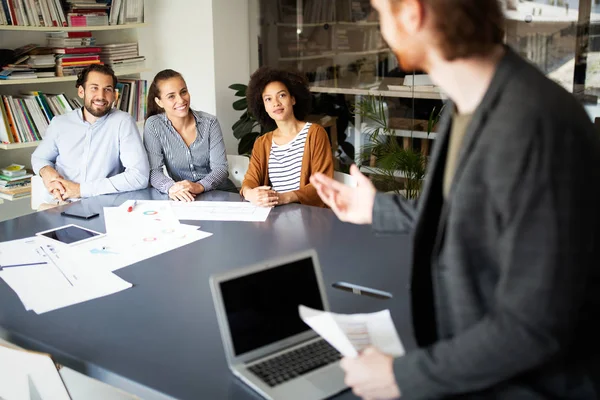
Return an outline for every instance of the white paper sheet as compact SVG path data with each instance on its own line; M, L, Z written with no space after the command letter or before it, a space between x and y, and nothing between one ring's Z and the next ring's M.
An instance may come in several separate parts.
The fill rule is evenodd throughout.
M29 380L33 384L41 399L56 400L70 400L70 397L52 360L46 355L0 346L0 385L0 398L20 400L30 400ZM9 376L13 377L12 382L5 379Z
M342 354L347 357L356 357L360 351L369 346L375 347L384 353L397 357L403 355L405 351L394 325L389 310L366 314L338 314L317 310L301 305L299 305L299 312L301 319Z
M39 314L115 293L133 286L107 270L88 268L86 260L78 257L78 253L74 252L70 246L49 244L45 241L37 238L31 238L38 242L40 248L45 253L48 263L44 264L3 269L0 273L0 277L15 291L27 310L32 310Z
M38 239L29 237L31 238L27 238L0 243L0 270L5 267L20 265L47 263L46 255L39 248Z
M172 210L170 202L163 201L151 202L146 202L138 201L134 207L132 213L127 211L128 207L133 205L134 201L127 201L119 207L104 207L104 216L106 231L107 235L120 236L130 236L151 231L177 228L180 224L177 217Z
M264 222L267 218L272 208L260 207L255 206L248 202L232 202L210 201L197 201L188 203L180 202L173 202L172 208L179 220L200 220L223 221L237 221Z
M168 228L161 230L150 231L144 234L137 234L126 237L108 235L93 241L72 246L71 249L77 253L79 258L85 261L85 265L89 268L98 270L113 271L172 250L202 239L210 237L212 233L200 231L197 226L181 224L176 228Z

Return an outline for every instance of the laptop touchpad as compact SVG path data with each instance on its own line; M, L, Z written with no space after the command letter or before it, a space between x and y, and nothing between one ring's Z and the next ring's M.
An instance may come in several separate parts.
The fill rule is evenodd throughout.
M333 366L329 366L323 373L312 374L304 378L308 381L319 390L323 392L332 394L345 388L344 381L344 374L342 369L337 365Z

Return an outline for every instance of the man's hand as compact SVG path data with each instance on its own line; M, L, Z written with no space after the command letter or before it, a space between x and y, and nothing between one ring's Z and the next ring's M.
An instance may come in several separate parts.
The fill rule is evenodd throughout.
M62 197L66 190L62 184L55 179L62 178L62 177L53 167L49 166L44 166L39 172L39 176L42 178L44 185L48 191L56 200L61 201L63 200Z
M173 186L175 187L174 191L187 190L189 193L194 194L200 194L204 192L205 190L204 186L201 184L193 182L187 180L183 180L183 181L176 182Z
M253 204L257 206L266 207L271 207L275 206L279 204L279 194L271 189L269 186L261 186L251 189L246 188L243 192L244 198L249 201Z
M316 189L323 202L331 208L340 220L357 224L371 224L374 201L376 190L372 183L366 176L361 173L356 165L352 165L350 169L351 175L356 179L357 185L355 188L345 185L332 179L321 173L317 173L310 177L310 181Z
M80 184L61 178L56 178L55 181L60 183L64 187L65 191L62 194L62 200L73 199L81 197L80 190Z
M396 399L400 397L400 391L397 385L393 371L393 357L385 354L372 347L368 347L356 358L343 358L340 365L346 374L345 379L345 383L352 388L354 394L364 399L373 400L381 400Z

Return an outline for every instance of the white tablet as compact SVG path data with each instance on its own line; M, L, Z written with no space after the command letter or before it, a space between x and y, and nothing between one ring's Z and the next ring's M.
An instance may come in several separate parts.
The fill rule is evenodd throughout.
M78 244L104 236L106 234L98 232L72 224L71 224L41 232L36 233L36 235L68 245Z

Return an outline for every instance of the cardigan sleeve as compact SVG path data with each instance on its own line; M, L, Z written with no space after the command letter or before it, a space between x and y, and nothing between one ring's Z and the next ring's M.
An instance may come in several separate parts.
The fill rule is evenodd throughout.
M246 187L252 189L262 185L267 181L266 178L267 171L265 167L267 164L266 159L265 141L270 134L269 132L263 136L258 138L257 138L254 144L250 159L249 167L245 175L240 192L241 195L243 187Z
M312 205L312 206L325 207L325 205L317 193L316 189L309 181L310 176L317 172L320 172L333 179L334 172L333 157L328 136L324 128L313 123L314 132L308 136L309 144L309 152L310 162L307 173L305 175L305 181L299 190L295 191L301 204Z

